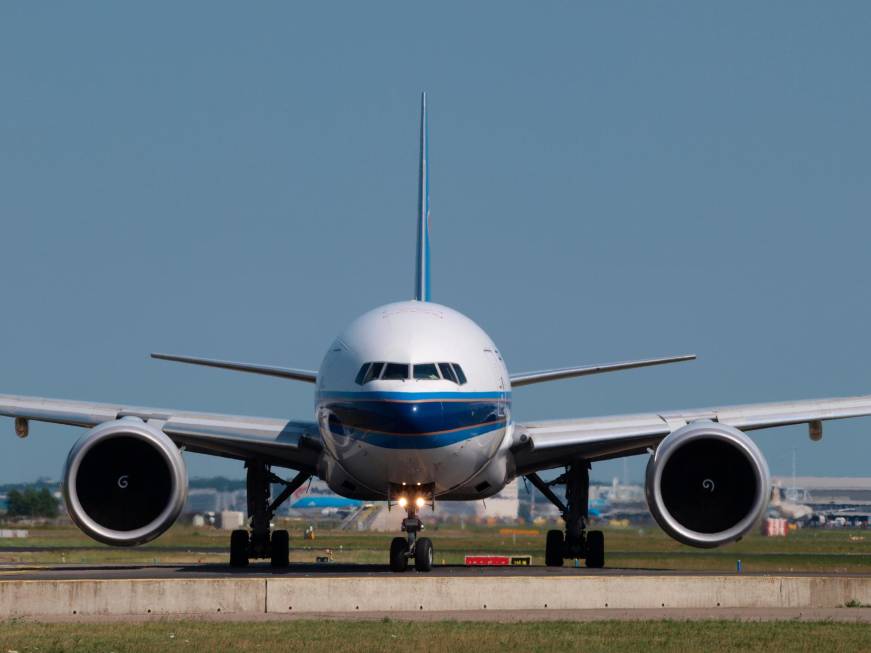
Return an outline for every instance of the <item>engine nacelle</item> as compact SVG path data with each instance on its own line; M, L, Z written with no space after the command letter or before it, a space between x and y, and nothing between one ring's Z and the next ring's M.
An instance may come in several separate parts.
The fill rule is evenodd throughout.
M766 460L757 446L747 435L734 427L709 421L689 423L669 434L660 444L648 462L645 489L649 508L660 527L676 540L692 546L707 548L719 546L739 539L754 527L767 508L770 488L769 472Z
M180 451L165 433L137 418L127 417L96 426L79 439L70 451L65 467L63 489L68 511L74 522L87 534L98 541L117 546L128 546L145 543L157 537L173 524L183 508L187 495L187 471Z

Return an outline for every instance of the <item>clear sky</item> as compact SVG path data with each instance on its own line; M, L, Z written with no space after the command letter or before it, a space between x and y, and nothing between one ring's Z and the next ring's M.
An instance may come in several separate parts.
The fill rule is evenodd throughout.
M532 3L52 3L2 2L0 13L0 392L306 419L312 415L311 385L149 360L149 351L166 351L316 369L330 341L347 321L376 304L412 297L419 92L427 89L430 105L433 296L473 317L493 336L513 371L691 352L700 355L693 363L545 384L514 391L517 420L871 393L869 321L871 158L871 3L782 2ZM871 475L871 418L828 424L823 442L812 445L802 427L756 434L774 473L789 473L794 448L800 475ZM57 477L78 429L34 424L28 441L18 441L5 418L0 446L0 481ZM242 476L242 464L190 455L190 474ZM624 472L619 461L593 467L597 479ZM630 459L629 476L640 479L646 460Z

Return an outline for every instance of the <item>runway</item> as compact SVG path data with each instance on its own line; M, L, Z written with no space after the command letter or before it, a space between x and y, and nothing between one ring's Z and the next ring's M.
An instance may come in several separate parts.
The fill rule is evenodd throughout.
M60 581L81 580L141 580L277 578L381 578L385 579L406 577L427 578L577 578L634 577L779 577L783 574L757 573L725 574L721 572L680 571L657 569L617 568L589 569L582 565L578 567L567 565L558 569L541 566L487 566L436 565L431 572L417 572L412 569L403 573L392 573L387 565L330 563L295 563L284 569L273 569L268 562L254 562L245 568L232 568L224 564L190 564L184 565L136 564L52 565L18 564L0 565L0 579ZM831 577L829 572L795 572L788 576L812 578ZM871 574L852 574L848 577L871 579Z

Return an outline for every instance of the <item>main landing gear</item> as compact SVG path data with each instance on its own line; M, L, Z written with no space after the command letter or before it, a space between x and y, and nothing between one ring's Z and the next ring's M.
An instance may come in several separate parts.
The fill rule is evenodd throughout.
M604 536L602 531L586 531L589 518L588 510L589 496L589 463L581 458L567 466L565 472L557 478L549 482L545 482L535 473L525 475L541 493L559 509L565 522L565 532L558 530L551 530L547 532L545 559L546 565L552 567L562 566L565 559L584 558L586 566L590 568L600 568L604 566ZM551 491L551 486L561 483L566 484L566 505Z
M396 537L391 541L389 565L392 572L403 572L408 569L409 561L413 560L415 569L420 572L430 572L433 564L433 546L430 539L425 537L417 538L418 533L424 529L423 523L417 516L417 511L428 504L433 505L432 487L413 486L415 487L402 486L395 490L391 490L391 495L396 497L396 501L399 507L406 510L407 516L402 523L402 531L406 532L406 537Z
M230 566L238 568L247 566L250 559L261 558L269 558L273 568L283 568L289 565L289 533L285 530L271 531L271 522L277 508L308 480L309 474L300 471L291 481L285 481L271 472L270 466L258 460L250 460L246 462L247 476L247 502L250 530L234 530L231 535L230 554ZM285 486L281 493L273 500L271 496L271 483L279 483Z

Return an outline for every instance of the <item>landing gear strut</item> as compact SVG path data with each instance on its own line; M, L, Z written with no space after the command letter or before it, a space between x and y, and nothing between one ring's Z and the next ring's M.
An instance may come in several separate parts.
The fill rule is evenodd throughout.
M415 568L419 572L430 572L433 564L433 546L430 539L425 537L417 538L418 533L424 529L423 523L417 516L417 511L428 503L433 504L432 491L430 487L423 488L419 486L414 487L415 492L409 492L404 486L399 489L391 492L391 496L396 496L399 507L406 510L407 516L402 523L402 531L406 532L406 537L397 537L392 540L390 548L390 569L394 572L402 572L407 570L409 561L413 559Z
M233 531L231 535L230 558L230 567L245 567L252 558L269 558L273 568L287 567L289 563L289 533L285 530L271 531L271 522L278 507L309 479L310 475L300 471L290 482L282 479L271 472L270 466L258 460L250 460L246 462L247 476L247 505L250 527L250 531L241 529ZM271 483L279 483L285 486L281 493L273 500L271 496Z
M587 531L589 494L589 463L581 458L566 466L566 471L553 481L545 482L535 472L526 476L539 491L559 509L565 522L565 531L553 530L547 532L545 559L547 566L562 566L565 559L584 558L586 566L590 568L600 568L604 566L604 537L602 531ZM551 486L560 483L566 484L566 505L551 491Z

